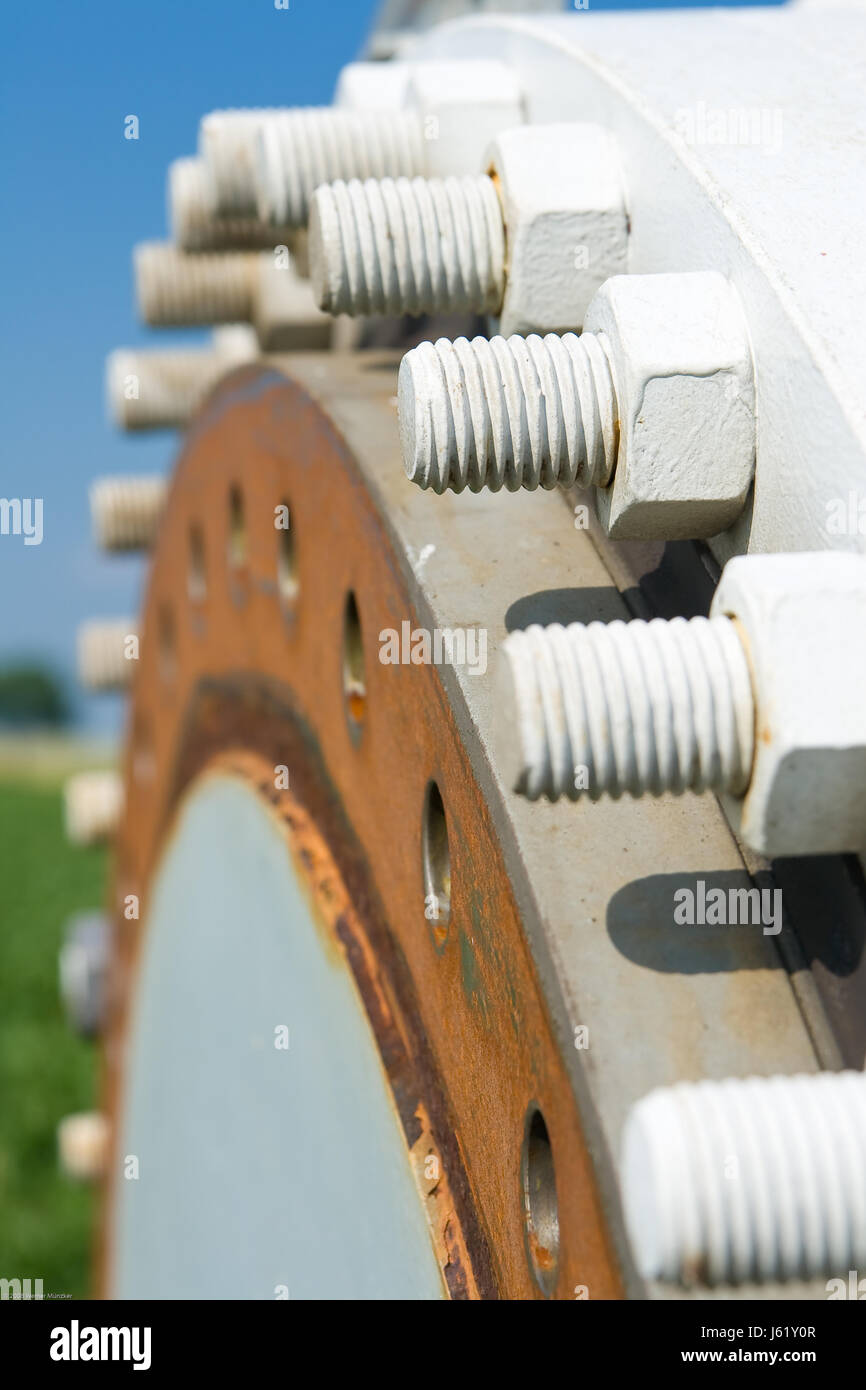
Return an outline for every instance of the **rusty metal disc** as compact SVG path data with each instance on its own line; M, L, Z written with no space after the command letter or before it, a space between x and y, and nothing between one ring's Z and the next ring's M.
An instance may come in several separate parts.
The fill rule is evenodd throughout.
M128 804L116 851L113 1005L106 1050L106 1099L115 1142L102 1239L102 1289L111 1295L115 1273L127 1078L133 1066L134 1016L147 950L149 902L183 805L203 778L218 772L253 788L278 824L334 950L352 974L391 1090L446 1291L452 1297L572 1297L589 1287L594 1298L619 1296L621 1279L574 1092L506 864L501 836L473 765L453 674L430 664L382 664L380 633L430 625L413 580L424 558L405 554L370 481L369 460L379 452L382 471L399 469L393 402L393 359L363 358L323 366L312 358L290 367L246 367L225 381L192 428L180 458L152 563L131 707L125 773ZM343 431L355 413L366 469ZM328 410L315 398L317 383L339 402ZM281 507L288 507L289 530L274 524ZM231 860L231 844L213 850Z

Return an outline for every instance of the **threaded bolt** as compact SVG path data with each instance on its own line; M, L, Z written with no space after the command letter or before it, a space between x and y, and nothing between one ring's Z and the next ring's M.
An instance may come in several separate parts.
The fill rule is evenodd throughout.
M202 118L199 130L199 148L208 172L208 192L216 217L245 218L256 215L256 174L258 137L261 123L279 113L277 108L215 110Z
M611 795L703 791L742 793L748 785L754 753L755 708L747 656L735 621L723 617L540 626L512 633L504 642L495 703L500 766L509 786L530 799Z
M78 1181L96 1181L104 1175L107 1162L109 1130L106 1116L99 1112L82 1112L67 1116L59 1123L57 1133L59 1162L62 1170L69 1177Z
M438 179L409 178L338 182L319 188L313 196L310 223L310 262L312 283L319 307L333 314L418 314L461 310L496 313L501 306L505 282L505 243L502 210L493 180L485 176Z
M212 350L192 349L177 351L119 350L109 355L106 365L106 389L110 416L121 429L140 430L184 427L205 396L231 367L256 359L259 350L256 335L250 327L242 324L225 326L214 331Z
M203 324L250 322L254 314L254 298L259 256L252 252L185 253L169 243L141 243L134 251L134 268L139 310L144 321L153 326L191 326Z
M169 217L174 241L183 252L196 252L272 248L286 243L293 230L282 226L266 226L255 216L219 217L214 210L214 196L206 164L201 158L180 158L169 165L168 184Z
M609 361L598 339L592 333L559 335L446 340L423 343L403 356L398 381L398 414L406 475L421 487L439 493L444 491L554 488L558 485L607 486L615 466L617 405Z
M64 930L64 939L59 956L59 977L61 998L69 1021L75 1032L84 1037L94 1037L100 1032L105 1018L108 960L110 929L107 918L101 913L82 913L70 919Z
M822 1274L847 1275L848 1269L866 1266L866 1075L853 1072L685 1083L651 1092L632 1107L624 1132L622 1177L625 1217L638 1266L644 1277L715 1284L748 1280L807 1278Z
M95 480L90 489L91 516L98 544L107 551L125 551L149 548L154 540L167 493L167 483L161 476L118 476Z
M128 654L131 650L137 651L136 622L131 619L114 621L97 621L83 624L78 633L78 671L81 684L91 691L111 691L125 689L132 681L133 661Z
M210 385L222 373L222 365L215 362L212 354L192 349L187 351L164 352L119 350L110 354L106 363L106 391L110 416L120 428L131 431L164 428L178 428L185 425Z
M260 123L258 135L257 204L260 220L270 224L305 225L309 218L312 196L317 186L345 179L380 179L423 174L426 166L422 121L416 112L311 108L299 108L272 114Z
M84 847L103 843L113 837L123 809L123 782L116 772L105 770L79 773L67 779L64 788L64 817L66 834L70 843Z

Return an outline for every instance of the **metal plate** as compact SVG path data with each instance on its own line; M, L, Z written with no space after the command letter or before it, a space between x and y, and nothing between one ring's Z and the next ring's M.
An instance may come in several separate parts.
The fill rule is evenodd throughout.
M134 685L127 762L128 810L117 844L116 903L140 897L142 926L119 913L115 979L116 1012L107 1050L108 1112L121 1113L128 1011L135 996L152 877L184 788L220 754L253 759L244 771L280 808L288 793L274 791L274 766L290 769L291 793L336 862L356 911L360 944L344 947L374 1026L412 1154L423 1131L441 1159L442 1178L433 1197L434 1242L451 1296L543 1296L529 1255L553 1264L559 1297L590 1284L598 1296L615 1296L620 1285L579 1112L524 930L499 839L440 673L434 666L381 666L378 633L407 621L429 625L406 582L412 576L359 472L357 460L322 407L278 372L258 369L235 374L200 417L181 458L154 557L143 628L141 665ZM396 465L391 397L393 361L303 359L306 369L343 395L350 390L368 414L359 436L378 470ZM544 1114L555 1165L561 1259L536 1247L526 1226L521 1164L527 1115L534 1106ZM451 912L446 938L426 919L422 816L430 780L440 787L447 815L452 881ZM362 627L367 697L360 738L349 721L344 693L344 617L348 593L356 594ZM297 586L294 598L281 597L274 508L285 500L291 506ZM206 598L188 598L190 533L196 527L204 538ZM112 1249L121 1157L115 1149L107 1211L108 1249ZM383 1032L382 1011L395 1022Z
M121 1298L218 1298L430 1299L446 1291L407 1154L402 1128L352 973L315 906L304 868L294 863L286 826L245 778L217 771L196 781L186 798L152 885L119 1144L124 1166L114 1230L114 1296Z
M488 632L490 662L508 628L543 621L628 616L602 547L576 527L561 494L505 494L431 498L404 482L394 428L394 358L286 358L284 369L246 368L223 383L188 437L157 546L146 610L126 775L133 792L118 846L117 902L136 892L146 903L151 875L183 788L218 755L255 759L246 772L279 805L274 765L290 767L292 793L325 840L365 924L366 959L399 1009L409 1083L410 1104L398 1104L405 1124L421 1102L450 1188L438 1220L440 1263L455 1295L542 1297L527 1236L522 1166L529 1115L540 1108L550 1142L560 1221L554 1296L646 1295L624 1240L616 1169L622 1123L630 1104L654 1086L683 1079L817 1070L819 1057L778 941L746 928L683 929L672 922L672 893L688 874L726 883L746 881L746 866L714 797L689 797L577 806L529 805L503 789L490 756L490 682L463 668L380 664L378 635L388 627L482 627ZM447 816L451 866L451 917L444 941L426 919L422 815L431 778L440 788ZM125 1009L134 992L140 927L120 918L117 960L118 1012L108 1054L108 1108L120 1106ZM366 688L360 737L348 719L344 691L344 619L348 593L355 594L362 627ZM292 507L296 593L281 600L273 507L286 499ZM207 597L190 601L186 587L190 529L196 526L206 541ZM234 489L242 489L246 532L243 564L229 562ZM174 612L172 659L160 654L161 612ZM802 1296L802 1287L749 1287L738 1294ZM649 547L644 568L663 576L665 562ZM445 1235L458 1231L458 1253L443 1255ZM588 1047L576 1048L575 1027L587 1029Z

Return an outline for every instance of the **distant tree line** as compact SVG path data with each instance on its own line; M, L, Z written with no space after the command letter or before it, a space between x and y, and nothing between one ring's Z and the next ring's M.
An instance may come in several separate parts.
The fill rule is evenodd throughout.
M70 713L68 700L63 685L55 674L37 663L22 663L0 666L0 726L19 728L34 726L60 727L67 723Z

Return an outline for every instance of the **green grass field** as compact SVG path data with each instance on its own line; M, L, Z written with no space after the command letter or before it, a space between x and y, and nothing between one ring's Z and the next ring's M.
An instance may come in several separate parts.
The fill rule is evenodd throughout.
M57 959L64 921L73 912L102 906L106 862L105 851L70 847L62 831L60 788L48 778L26 780L0 760L0 1093L0 1277L42 1279L45 1294L89 1296L95 1196L85 1187L73 1184L58 1171L55 1125L66 1113L93 1108L97 1098L97 1049L74 1036L66 1023L57 992Z

